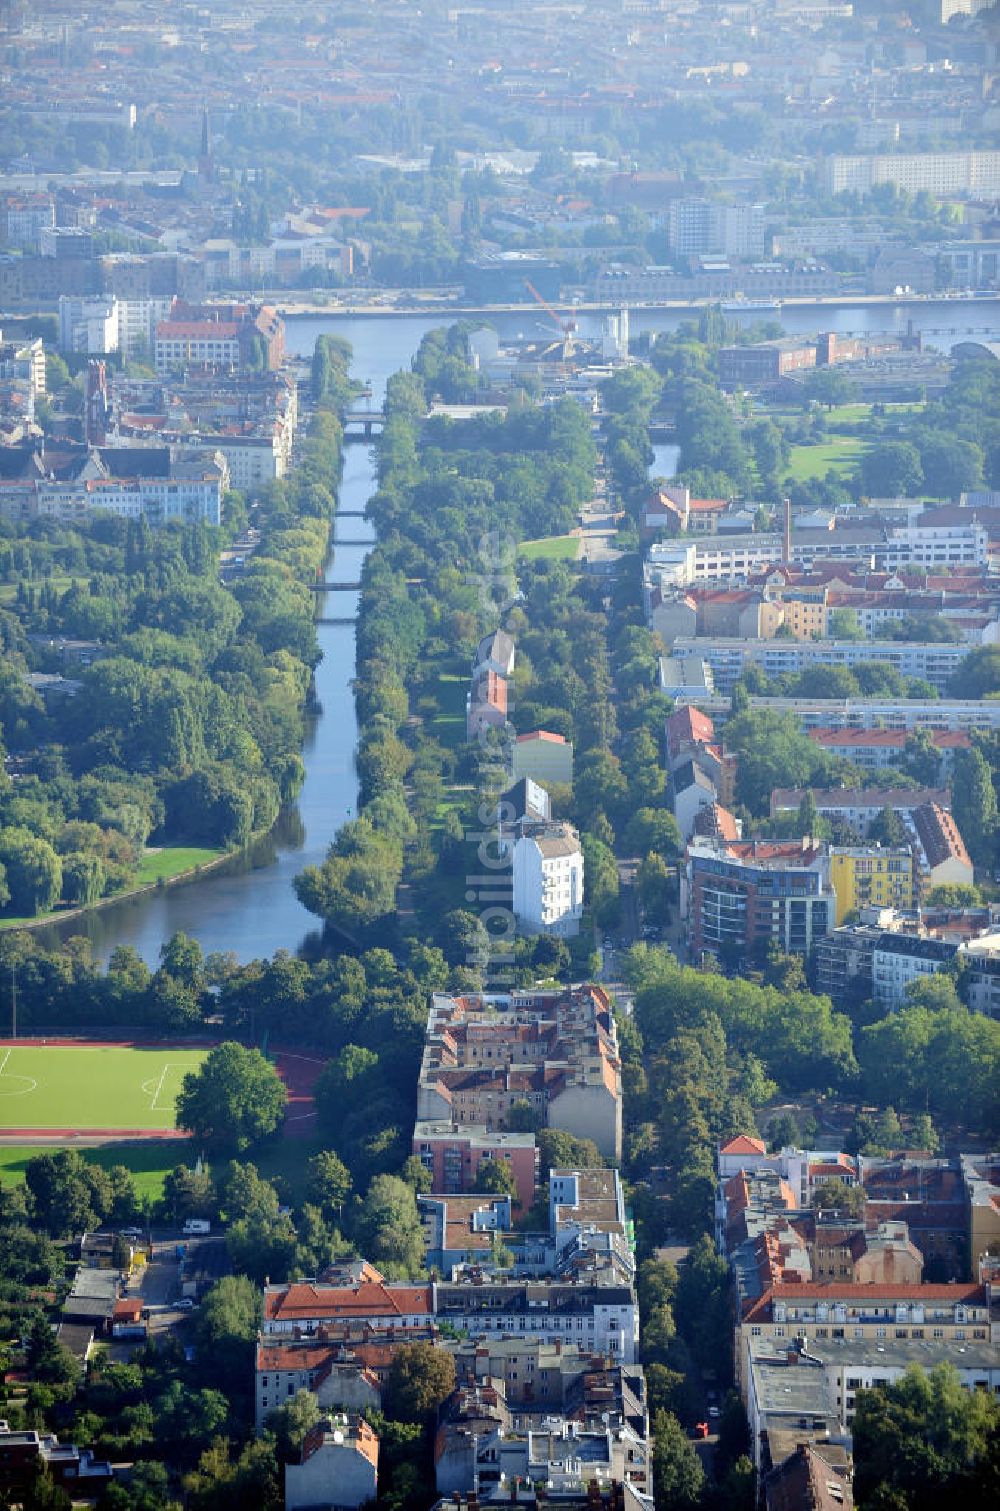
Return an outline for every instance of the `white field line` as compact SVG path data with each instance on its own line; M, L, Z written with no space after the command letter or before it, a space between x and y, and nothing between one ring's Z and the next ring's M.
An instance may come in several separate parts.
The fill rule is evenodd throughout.
M157 1101L171 1063L166 1061L152 1098L150 1110L167 1110L157 1108Z

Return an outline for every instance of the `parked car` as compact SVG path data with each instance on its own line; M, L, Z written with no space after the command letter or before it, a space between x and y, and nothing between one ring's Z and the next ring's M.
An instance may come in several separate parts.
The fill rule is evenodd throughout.
M175 1302L175 1309L185 1311L194 1309L196 1303L192 1298L184 1297Z

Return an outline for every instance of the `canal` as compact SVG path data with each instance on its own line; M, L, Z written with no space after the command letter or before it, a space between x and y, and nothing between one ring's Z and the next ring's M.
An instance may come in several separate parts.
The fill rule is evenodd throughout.
M299 904L291 882L303 866L320 863L339 827L356 810L357 788L354 760L357 731L352 685L355 667L354 624L323 624L317 629L322 656L316 675L317 712L311 719L303 752L306 776L297 804L283 815L272 833L220 867L184 883L141 895L39 931L40 939L51 946L72 935L87 935L102 962L117 945L132 945L152 966L158 963L160 946L179 930L198 940L205 952L230 951L241 961L268 956L280 949L296 951L318 938L318 920ZM955 341L996 338L1000 324L1000 301L927 301L921 304L785 310L778 317L790 334L832 329L842 333L903 332L911 319L915 330L927 330L927 344L947 350ZM374 402L381 404L388 376L409 364L424 333L444 323L442 316L404 315L378 318L339 315L291 318L286 325L288 354L309 358L318 333L332 332L352 342L354 375L371 384ZM367 446L348 444L338 503L343 511L361 511L375 487L375 455ZM329 579L356 580L371 545L336 546L337 535L353 541L375 537L364 519L348 518L337 521L327 572ZM538 335L550 329L544 320L520 313L497 318L501 338ZM645 309L632 313L632 333L674 329L686 315ZM319 616L343 617L356 609L356 595L338 592L320 601ZM652 475L670 476L676 465L676 449L657 446ZM602 316L581 315L581 335L598 335Z

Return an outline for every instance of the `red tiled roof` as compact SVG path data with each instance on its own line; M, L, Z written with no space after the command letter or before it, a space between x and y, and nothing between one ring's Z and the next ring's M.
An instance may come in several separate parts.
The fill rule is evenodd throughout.
M903 749L912 732L902 730L871 730L816 728L807 731L810 738L820 745ZM970 736L964 731L930 730L931 741L936 749L965 749L970 747Z
M539 740L562 744L566 744L567 742L564 736L544 730L538 730L517 736L517 743L523 743L529 741Z
M774 1285L751 1302L743 1313L743 1322L767 1320L775 1301L827 1300L832 1304L839 1302L858 1302L867 1300L889 1303L906 1301L941 1302L980 1305L986 1305L986 1291L984 1286L974 1283L957 1284L897 1285L802 1281L796 1282L789 1275L784 1284Z
M211 340L231 340L238 336L240 327L234 322L222 321L168 321L158 322L156 329L157 339L172 340L190 339Z
M678 749L682 741L689 741L695 743L710 743L714 738L714 725L712 719L700 710L690 705L686 705L668 715L665 723L668 748L672 751Z
M301 1283L290 1284L284 1291L265 1295L265 1317L269 1320L291 1321L324 1317L361 1318L371 1316L397 1316L430 1313L431 1307L430 1287L421 1286L388 1286L371 1282L363 1282L356 1287L332 1287Z
M761 1155L766 1154L766 1144L759 1139L744 1135L738 1135L724 1145L720 1147L720 1155L737 1155L750 1154Z

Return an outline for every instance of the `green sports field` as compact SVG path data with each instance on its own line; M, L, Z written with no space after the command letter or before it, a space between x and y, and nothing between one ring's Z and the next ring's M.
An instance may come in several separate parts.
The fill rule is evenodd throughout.
M44 1129L71 1132L97 1129L160 1132L175 1128L175 1103L185 1075L200 1066L208 1050L181 1049L170 1046L155 1049L114 1046L0 1045L0 1131L15 1129Z

